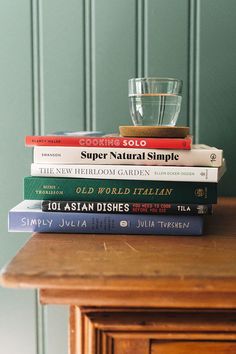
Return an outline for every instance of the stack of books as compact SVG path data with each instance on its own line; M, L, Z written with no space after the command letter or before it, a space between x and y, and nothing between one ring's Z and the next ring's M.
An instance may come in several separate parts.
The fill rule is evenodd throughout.
M9 211L9 231L21 232L94 233L168 235L201 235L203 231L204 217L212 213L212 204L217 203L217 185L225 170L222 150L204 145L194 145L190 136L183 138L130 138L111 135L104 135L91 133L64 134L45 136L26 136L26 146L34 146L34 160L31 166L31 176L24 178L24 201Z

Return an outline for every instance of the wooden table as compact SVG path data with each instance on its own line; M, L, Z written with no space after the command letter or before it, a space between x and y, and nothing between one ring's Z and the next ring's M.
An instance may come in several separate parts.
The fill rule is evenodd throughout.
M1 276L1 284L8 287L39 288L42 304L68 304L70 308L70 354L93 354L98 353L131 354L213 354L236 353L236 198L225 198L216 206L214 216L207 217L205 235L200 237L178 236L136 236L102 235L35 234L4 269Z

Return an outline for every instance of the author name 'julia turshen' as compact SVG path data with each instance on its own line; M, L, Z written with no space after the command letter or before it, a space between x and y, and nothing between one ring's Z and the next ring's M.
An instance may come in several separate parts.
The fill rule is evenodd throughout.
M101 187L97 189L97 194L103 194L110 195L110 194L117 195L169 195L173 192L173 188L133 188L135 189L127 188L110 188ZM79 194L93 194L96 190L92 187L77 187L76 189L76 193Z

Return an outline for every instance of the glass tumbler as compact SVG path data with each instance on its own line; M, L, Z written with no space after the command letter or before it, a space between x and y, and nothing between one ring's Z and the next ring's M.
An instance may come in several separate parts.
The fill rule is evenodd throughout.
M171 78L159 78L151 77L149 78L133 78L128 81L128 90L130 114L134 125L137 126L175 126L181 107L182 95L182 80Z

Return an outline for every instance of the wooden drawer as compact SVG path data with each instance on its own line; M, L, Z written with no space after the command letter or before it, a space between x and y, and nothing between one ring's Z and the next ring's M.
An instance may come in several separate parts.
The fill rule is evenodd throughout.
M167 341L148 341L140 339L128 339L116 340L114 344L115 344L110 351L106 351L109 353L120 354L150 354L213 354L236 354L236 342L226 341L177 341L173 340Z
M71 354L163 354L226 354L236 353L236 314L232 312L220 311L216 312L204 311L177 311L146 309L147 310L132 309L84 309L75 306L71 308Z
M164 342L156 342L152 343L151 348L151 354L232 354L236 353L236 342L222 341L166 341Z

